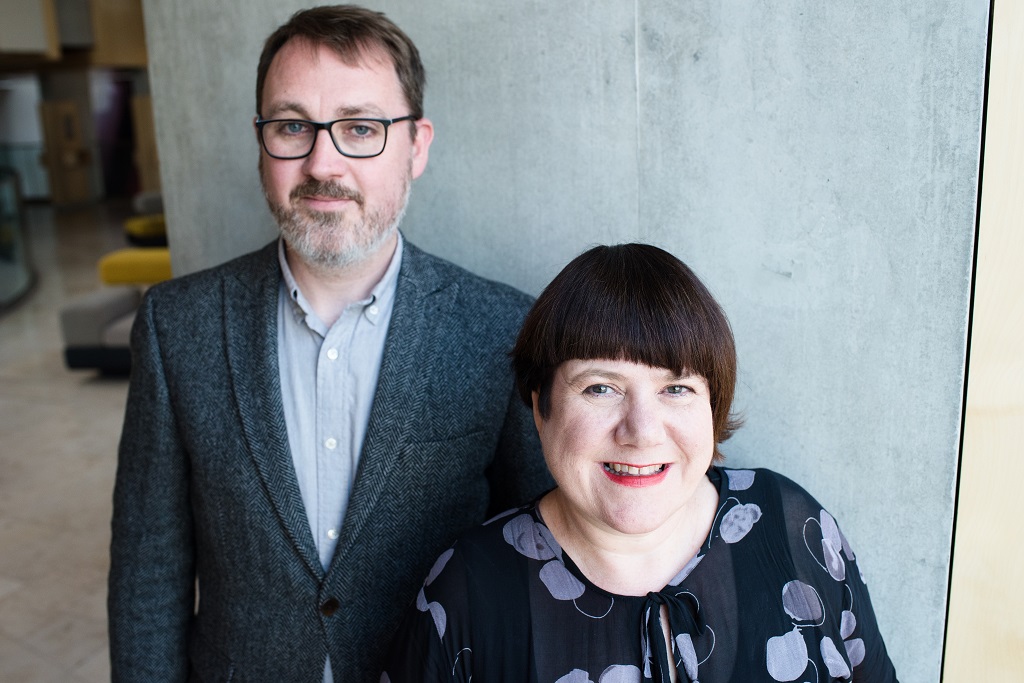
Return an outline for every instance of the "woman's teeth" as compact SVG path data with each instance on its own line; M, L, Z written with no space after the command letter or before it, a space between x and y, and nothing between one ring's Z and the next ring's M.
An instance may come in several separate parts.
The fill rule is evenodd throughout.
M664 470L665 466L664 464L646 466L644 467L636 467L628 465L624 465L619 463L604 463L605 469L618 475L631 476L646 476L659 473Z

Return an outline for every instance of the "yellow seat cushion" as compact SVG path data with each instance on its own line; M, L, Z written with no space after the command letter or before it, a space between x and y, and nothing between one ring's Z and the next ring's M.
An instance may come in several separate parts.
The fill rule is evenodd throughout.
M169 249L164 247L147 247L143 248L123 248L103 256L98 263L99 279L106 284L151 284L170 279L172 275Z
M123 224L125 232L130 236L141 239L149 239L164 236L166 235L166 226L164 214L159 213L157 214L151 214L135 216L125 219Z

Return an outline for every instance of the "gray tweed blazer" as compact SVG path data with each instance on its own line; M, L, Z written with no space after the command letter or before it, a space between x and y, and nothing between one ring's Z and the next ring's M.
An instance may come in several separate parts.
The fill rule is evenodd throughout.
M336 682L377 682L390 637L435 558L461 533L490 514L531 499L551 486L530 415L514 393L507 355L531 299L512 288L479 278L406 242L396 298L362 457L335 555L327 572L323 572L303 507L287 439L278 371L276 317L280 272L274 243L222 266L157 285L145 296L132 333L133 367L115 485L108 606L113 681L319 681L329 652Z

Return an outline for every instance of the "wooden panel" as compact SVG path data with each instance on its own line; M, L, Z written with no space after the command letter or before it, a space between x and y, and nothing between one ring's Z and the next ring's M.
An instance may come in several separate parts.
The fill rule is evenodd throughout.
M84 202L93 198L91 155L85 141L81 113L75 100L54 100L41 102L40 107L45 147L43 159L49 174L52 202L56 205Z
M160 189L160 177L151 97L147 95L132 97L132 111L134 135L135 162L139 175L140 191L154 191Z
M53 0L2 0L0 7L0 53L11 53L17 55L55 60L60 57L59 32Z
M91 8L94 43L90 61L97 66L144 68L147 63L147 59L141 0L91 0Z
M1020 517L1021 484L1024 480L1024 267L1024 128L1019 123L1024 104L1024 3L998 0L994 7L987 125L967 401L950 598L943 680L948 683L983 681L1020 681L1024 664L1024 596L1017 585L1024 562Z

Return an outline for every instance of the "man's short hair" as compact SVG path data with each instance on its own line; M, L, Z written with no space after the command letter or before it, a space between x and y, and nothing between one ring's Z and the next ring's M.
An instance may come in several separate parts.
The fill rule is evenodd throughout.
M256 88L256 106L258 115L262 115L262 100L264 84L272 61L280 49L291 39L302 39L314 46L324 46L334 51L344 63L355 66L368 55L379 54L390 58L393 64L409 108L409 112L393 113L394 116L410 115L418 119L423 117L423 98L426 76L417 48L405 33L382 13L351 5L334 5L309 8L295 13L289 20L270 35L265 42L258 66Z
M740 420L730 413L735 388L737 368L734 338L728 320L716 300L690 268L677 258L662 249L644 243L594 247L574 259L545 288L526 317L511 355L517 388L524 403L532 407L532 392L539 392L538 410L545 420L550 414L550 390L555 372L562 363L572 360L606 359L623 360L671 370L678 375L693 373L704 377L709 387L714 432L716 461L723 459L717 447L740 426Z

